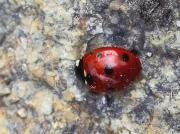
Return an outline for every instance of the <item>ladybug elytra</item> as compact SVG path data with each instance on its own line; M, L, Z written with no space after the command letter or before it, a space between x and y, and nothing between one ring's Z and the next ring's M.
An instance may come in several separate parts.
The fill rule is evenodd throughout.
M98 93L105 93L109 91L118 91L122 90L126 87L138 77L141 71L141 64L139 59L135 54L128 50L122 48L112 47L101 47L103 48L99 48L95 49L91 52L85 54L79 62L77 62L76 66L76 70L81 77L85 82L85 83L89 85L91 91Z

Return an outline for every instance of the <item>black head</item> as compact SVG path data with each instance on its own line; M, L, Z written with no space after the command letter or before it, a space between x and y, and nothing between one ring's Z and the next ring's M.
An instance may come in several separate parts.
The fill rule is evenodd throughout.
M77 77L81 80L85 82L85 79L83 65L83 60L81 59L80 59L78 64L78 60L76 65L75 68L75 72Z

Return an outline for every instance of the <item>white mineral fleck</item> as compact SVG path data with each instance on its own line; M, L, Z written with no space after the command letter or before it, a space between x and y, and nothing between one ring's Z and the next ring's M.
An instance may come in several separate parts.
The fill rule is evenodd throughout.
M176 26L179 27L180 27L180 20L177 20L176 22Z
M152 57L152 53L151 52L147 52L146 54L148 57Z
M21 118L25 118L27 115L26 110L23 108L22 108L18 110L17 113Z

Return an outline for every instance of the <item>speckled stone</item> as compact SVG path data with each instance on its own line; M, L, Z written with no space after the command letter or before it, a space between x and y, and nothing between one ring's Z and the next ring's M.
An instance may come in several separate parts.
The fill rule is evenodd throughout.
M5 109L1 108L0 111L0 125L1 133L4 134L10 134L10 132L8 128L8 121L6 116L6 112Z
M39 134L88 133L104 134L108 133L133 134L175 134L180 132L180 122L179 118L180 104L180 85L179 81L180 75L180 64L179 60L180 52L180 31L179 27L180 9L180 5L179 0L149 0L145 1L139 0L79 0L25 0L21 1L13 0L0 0L0 102L0 133L7 134L15 133L30 134ZM139 56L142 64L142 75L136 82L131 84L125 92L117 93L111 93L106 96L90 93L88 87L79 80L76 75L74 69L76 61L82 57L86 51L90 51L94 48L108 46L122 47L128 49L135 49L139 52Z
M53 98L52 93L47 90L43 90L43 91L40 92L40 91L34 94L36 95L32 96L32 98L26 102L27 104L28 105L32 107L36 110L37 113L42 114L48 115L51 114L52 110L52 106Z

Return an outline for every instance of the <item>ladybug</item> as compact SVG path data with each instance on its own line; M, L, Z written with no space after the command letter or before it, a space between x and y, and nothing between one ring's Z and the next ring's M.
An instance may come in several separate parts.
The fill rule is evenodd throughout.
M85 83L89 85L91 91L98 93L106 93L110 91L121 91L137 78L140 74L142 67L139 59L135 53L131 51L122 48L112 47L103 47L95 49L93 51L85 54L82 58L82 59L76 62L76 69L77 75L78 75L83 79Z

